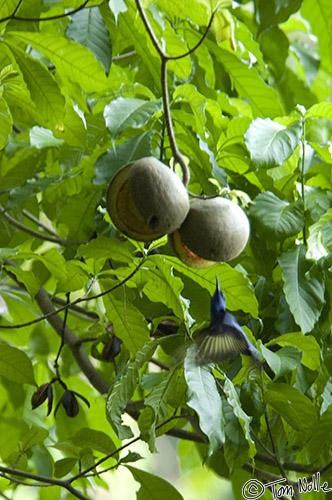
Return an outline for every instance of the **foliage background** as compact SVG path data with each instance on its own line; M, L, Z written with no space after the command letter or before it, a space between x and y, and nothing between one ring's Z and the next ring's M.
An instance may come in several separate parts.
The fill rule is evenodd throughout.
M190 55L167 60L170 108L177 145L190 167L190 193L228 196L245 207L251 223L251 239L242 255L229 264L221 263L204 270L190 269L173 256L165 237L151 245L161 253L152 254L139 243L127 239L113 227L105 208L105 190L113 174L127 162L150 154L171 163L174 149L165 130L161 60L133 0L88 1L62 0L0 0L0 42L0 263L0 410L0 496L20 500L33 485L33 498L56 500L66 498L94 498L105 490L118 488L113 475L98 472L126 468L138 484L137 499L180 499L182 494L162 479L146 473L134 444L142 439L152 454L158 449L158 436L166 432L179 440L178 456L184 472L204 464L208 472L231 480L234 498L242 498L242 485L253 476L263 483L285 477L294 486L297 479L319 472L332 485L331 469L332 425L331 274L332 225L331 190L331 144L332 6L329 0L263 0L237 2L228 0L145 1L143 7L158 42L168 56ZM225 362L218 368L197 368L192 360L191 335L208 322L210 299L217 274L228 305L265 358L268 368L261 373L244 357ZM32 411L31 394L56 376L54 365L62 333L65 340L58 367L67 389L88 398L90 409L78 397L79 411L75 418L67 417L63 406L46 417L47 403ZM122 341L122 349L114 364L103 359L103 347L114 332ZM65 392L59 381L53 383L55 404ZM329 498L329 492L306 492L306 499ZM121 422L125 411L139 422L133 439L131 419ZM171 310L175 324L162 328ZM64 310L70 310L63 330Z

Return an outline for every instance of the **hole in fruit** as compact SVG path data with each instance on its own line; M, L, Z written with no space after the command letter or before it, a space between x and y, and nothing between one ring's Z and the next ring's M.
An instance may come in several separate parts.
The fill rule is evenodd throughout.
M157 216L155 215L151 216L148 220L148 225L153 229L155 229L157 227L159 220Z

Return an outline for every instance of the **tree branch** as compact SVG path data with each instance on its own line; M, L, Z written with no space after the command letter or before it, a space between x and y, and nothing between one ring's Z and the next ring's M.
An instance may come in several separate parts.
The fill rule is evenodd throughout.
M58 19L72 15L79 11L84 9L87 5L90 0L86 0L78 7L66 13L42 18L36 17L28 18L26 17L16 16L16 12L17 12L23 0L19 0L19 1L12 14L9 15L4 18L0 19L0 23L10 20L27 21L32 21L30 22L37 21L35 22L44 21L48 21ZM103 1L98 5L93 5L87 8L97 7L105 3Z
M79 303L96 299L110 293L124 284L136 274L141 266L145 261L144 257L136 267L127 277L120 281L110 288L104 291L92 296L84 296L73 301L57 309L54 308L48 312L37 318L28 322L23 323L14 325L0 325L0 329L16 329L26 327L44 320L49 318L65 310L74 306ZM17 265L12 261L8 260L4 263L15 267ZM11 277L16 281L14 276Z
M21 477L50 485L51 486L58 486L64 488L71 493L77 498L81 500L91 500L81 493L75 488L71 485L69 481L58 480L51 477L40 475L35 474L28 472L7 467L0 466L0 472L6 475Z
M43 240L48 241L64 246L69 246L76 245L76 246L87 243L87 241L80 242L68 240L53 236L42 233L34 230L26 226L9 215L0 204L0 214L12 225L30 235L39 238Z

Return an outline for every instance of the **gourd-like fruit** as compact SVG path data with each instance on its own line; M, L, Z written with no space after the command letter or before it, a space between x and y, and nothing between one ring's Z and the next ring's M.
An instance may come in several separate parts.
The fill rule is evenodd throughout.
M108 187L107 196L107 209L115 226L126 235L138 241L151 241L176 230L183 222L189 210L189 200L187 192L181 181L173 171L160 161L152 157L146 157L126 165L119 170L112 179Z
M175 252L182 261L192 267L199 268L209 267L216 262L232 260L240 254L246 245L249 237L250 229L248 218L243 210L235 203L223 198L200 199L195 199L190 202L190 210L185 220L179 229L169 236L169 240Z

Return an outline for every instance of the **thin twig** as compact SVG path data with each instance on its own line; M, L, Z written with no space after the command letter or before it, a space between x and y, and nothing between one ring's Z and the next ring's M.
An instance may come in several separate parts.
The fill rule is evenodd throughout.
M64 239L42 233L34 230L26 226L9 215L0 204L0 213L10 224L19 229L32 236L43 240L48 241L64 246L76 246L87 243L87 241L81 241L81 242Z
M23 209L21 213L33 222L39 227L43 229L50 234L57 238L59 238L58 234L51 228L47 226L47 225L43 223L36 217L25 209Z
M14 325L0 325L0 329L13 329L26 327L47 319L47 320L53 316L79 303L86 301L94 300L103 296L110 293L124 284L136 274L142 265L145 261L144 257L131 273L125 278L114 285L108 289L93 296L83 297L77 299L72 302L61 307L55 310L54 307L52 311L47 313L40 317L35 319L28 322L23 323ZM9 261L5 261L5 264L13 265L13 262Z
M58 486L64 488L71 493L77 498L81 500L91 500L81 493L75 488L71 485L69 481L55 479L51 477L40 475L34 474L26 471L0 466L0 472L7 475L14 476L22 477L27 479L31 479L38 482L54 486Z
M70 16L84 9L87 5L90 0L85 0L80 6L76 8L71 11L65 13L52 16L44 17L32 17L30 18L26 17L16 16L16 13L22 1L20 0L13 13L9 15L4 18L0 19L0 23L10 20L27 21L35 22L44 21L56 20L61 18ZM104 2L104 1L97 5L93 5L86 8L100 7Z
M112 62L116 62L135 55L138 53L134 50L127 53L122 54L112 57Z

